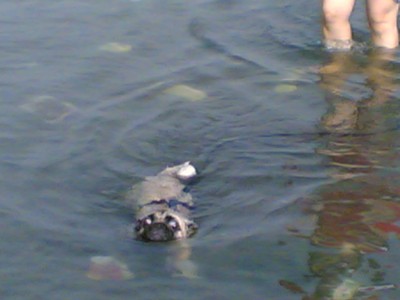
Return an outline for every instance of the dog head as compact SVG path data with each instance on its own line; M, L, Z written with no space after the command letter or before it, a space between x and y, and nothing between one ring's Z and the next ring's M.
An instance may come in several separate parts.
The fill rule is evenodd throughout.
M135 229L137 237L142 240L152 242L164 242L188 238L196 232L198 226L193 221L170 209L163 210L154 212L136 221Z

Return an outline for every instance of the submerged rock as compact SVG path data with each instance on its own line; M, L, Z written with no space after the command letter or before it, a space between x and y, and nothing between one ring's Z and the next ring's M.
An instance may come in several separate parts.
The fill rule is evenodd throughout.
M100 50L103 51L114 53L122 53L129 52L132 50L132 46L128 44L119 43L115 42L109 42L111 43L107 43L99 47Z
M274 91L277 93L289 93L293 92L297 90L297 86L292 84L280 84L274 87Z
M207 95L204 91L196 89L187 85L179 84L171 87L163 91L166 93L172 95L177 96L186 100L195 101L203 100L203 99L207 97Z
M52 96L46 95L41 95L29 99L26 103L21 105L20 108L28 112L36 115L41 118L45 121L51 123L61 121L65 118L72 113L77 110L75 106L68 102L62 101Z
M89 269L87 273L87 277L94 280L125 280L133 278L133 273L128 269L127 265L121 262L115 258L110 256L96 256L92 257L91 256Z

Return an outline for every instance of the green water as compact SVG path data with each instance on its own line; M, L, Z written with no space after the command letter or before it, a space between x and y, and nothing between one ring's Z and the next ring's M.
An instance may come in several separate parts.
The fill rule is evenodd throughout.
M1 38L0 53L0 154L1 277L0 294L2 299L257 299L301 299L313 295L315 299L324 299L348 279L361 286L396 284L400 275L396 265L399 258L396 222L400 219L398 178L399 138L399 60L397 52L390 55L374 53L363 42L354 53L346 55L325 52L320 44L318 4L310 1L167 1L156 0L128 1L31 1L0 1ZM130 239L126 231L134 216L121 200L131 185L169 165L189 160L196 166L200 175L191 188L196 204L194 216L200 231L184 245L151 245ZM124 263L134 275L132 279L96 281L87 277L90 261L94 256L111 256ZM358 8L354 15L355 33L360 42L369 40L362 9ZM354 295L353 299L363 299L375 293L384 299L399 299L397 288ZM165 93L169 88L184 85L188 94Z

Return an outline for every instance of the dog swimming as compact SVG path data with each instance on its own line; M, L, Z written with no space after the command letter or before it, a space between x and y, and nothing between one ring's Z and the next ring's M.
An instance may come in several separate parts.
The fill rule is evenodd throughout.
M137 239L148 242L166 242L176 240L183 240L193 235L197 230L198 226L191 218L191 212L194 207L192 196L187 190L187 185L197 174L196 169L188 161L182 164L166 168L155 176L145 177L143 181L133 186L127 197L128 204L134 209L136 222L134 227Z

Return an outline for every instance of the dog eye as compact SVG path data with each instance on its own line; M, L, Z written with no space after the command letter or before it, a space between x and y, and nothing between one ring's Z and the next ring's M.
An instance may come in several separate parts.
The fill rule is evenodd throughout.
M144 219L144 223L148 225L150 225L152 222L152 218L150 217L148 217Z
M173 219L168 222L169 226L170 226L174 229L177 228L177 222Z
M178 227L178 223L177 222L173 217L169 216L167 216L165 220L168 224L168 225L172 227L172 229L176 229Z

